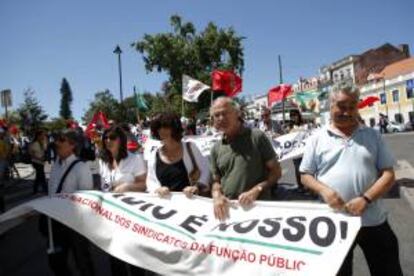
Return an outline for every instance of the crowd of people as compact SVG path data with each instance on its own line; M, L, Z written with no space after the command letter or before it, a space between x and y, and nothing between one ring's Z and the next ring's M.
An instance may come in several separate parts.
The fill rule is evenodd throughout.
M229 217L230 200L236 200L242 207L249 207L257 200L271 200L271 188L276 186L282 174L280 163L269 139L283 134L304 131L307 127L302 120L300 112L291 111L289 124L282 125L272 120L270 110L265 108L261 112L262 119L258 127L248 127L239 106L232 98L222 97L215 100L209 113L215 131L222 134L222 138L213 146L209 157L204 157L194 143L183 141L183 134L199 134L197 127L190 132L177 114L167 112L156 115L150 122L151 139L160 140L160 146L152 151L148 160L144 159L136 127L132 131L127 125L114 124L103 130L96 130L92 133L84 133L79 129L65 130L48 139L45 130L36 131L28 150L36 176L33 188L33 193L44 192L49 194L96 188L104 192L145 192L157 194L161 197L168 197L170 192L181 191L188 197L198 194L212 197L212 211L218 220L223 221ZM359 123L358 104L359 90L351 88L341 88L331 93L330 104L331 122L311 136L303 156L293 160L299 190L307 190L319 195L321 200L334 209L362 218L362 227L353 246L340 269L339 275L352 275L352 252L356 244L362 247L372 275L402 275L398 254L398 242L388 222L381 198L392 186L395 178L393 168L395 162L389 149L378 132ZM68 228L56 223L55 228L63 231L68 238L57 242L62 251L60 255L50 260L50 266L57 275L65 275L61 270L67 263L67 252L73 249L76 262L80 267L91 266L83 238ZM142 275L143 271L111 257L112 275ZM93 151L98 161L99 174L95 181L84 157L88 151ZM7 150L3 143L4 131L0 131L0 166L4 166L4 154ZM53 161L48 186L44 172L44 161ZM82 275L93 275L93 269L81 269ZM202 132L214 131L204 126Z

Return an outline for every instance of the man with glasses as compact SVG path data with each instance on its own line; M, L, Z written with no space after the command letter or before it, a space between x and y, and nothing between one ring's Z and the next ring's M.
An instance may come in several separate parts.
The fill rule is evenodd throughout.
M272 120L271 117L271 111L267 107L263 107L261 111L261 120L259 123L259 129L264 132L269 136L273 138L283 134L283 131L281 126L276 120Z
M352 275L352 262L354 245L357 244L362 248L372 275L389 275L395 276L402 275L399 259L398 241L387 221L387 215L381 199L394 184L395 177L393 167L395 161L387 145L377 131L359 124L357 107L359 96L358 89L351 87L338 87L330 93L330 106L331 124L311 137L306 146L300 169L303 184L317 193L330 207L339 211L344 211L355 216L361 216L362 227L358 233L354 244L344 261L338 275Z

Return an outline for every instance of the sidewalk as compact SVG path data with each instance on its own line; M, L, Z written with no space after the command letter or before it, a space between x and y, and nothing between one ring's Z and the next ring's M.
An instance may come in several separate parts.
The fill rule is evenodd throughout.
M397 184L398 184L400 188L400 192L401 196L404 200L408 202L412 210L414 210L414 169L410 164L410 163L405 160L399 160L398 163L396 170L396 174Z

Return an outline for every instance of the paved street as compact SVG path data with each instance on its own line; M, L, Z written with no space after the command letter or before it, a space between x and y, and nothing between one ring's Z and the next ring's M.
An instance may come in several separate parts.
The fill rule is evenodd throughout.
M0 235L0 276L51 275L47 267L46 243L37 231L37 219L33 218ZM414 231L414 212L406 197L402 196L400 187L396 187L387 197L385 201L390 215L389 222L396 233L400 243L400 257L405 275L414 275ZM391 134L385 136L386 141L391 147L398 161L397 174L399 176L398 185L411 191L414 189L414 175L413 171L414 163L414 132L409 133ZM31 193L31 180L32 176L31 169L26 166L18 168L25 180L8 183L6 191L6 208L10 208L33 197ZM282 165L284 175L281 180L281 184L275 196L279 199L288 200L310 200L309 196L294 193L295 181L292 162L287 162ZM105 255L99 249L93 248L96 270L98 275L110 275ZM369 275L362 253L358 251L354 258L355 275ZM5 232L5 227L0 227L0 233Z

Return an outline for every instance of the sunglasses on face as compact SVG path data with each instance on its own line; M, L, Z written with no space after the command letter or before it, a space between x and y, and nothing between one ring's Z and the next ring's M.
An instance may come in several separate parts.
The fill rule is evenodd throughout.
M118 137L116 134L111 134L107 135L105 138L104 136L104 140L108 140L108 139L112 141L116 140Z

